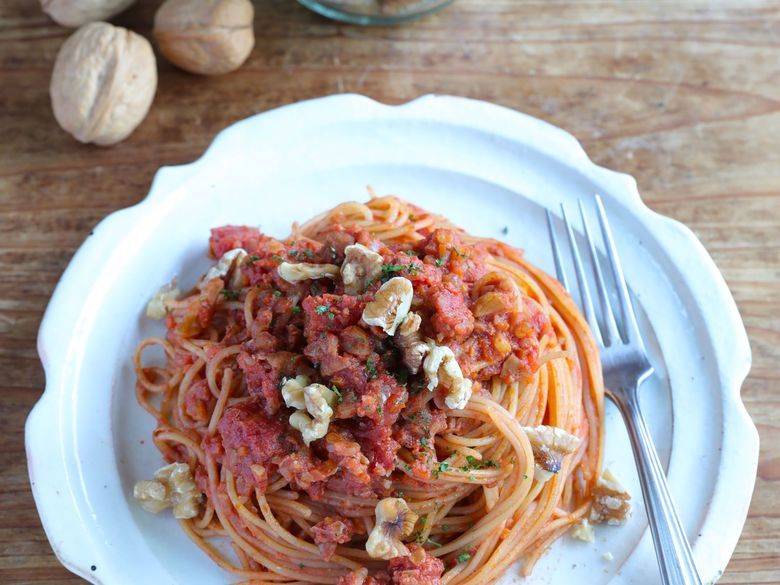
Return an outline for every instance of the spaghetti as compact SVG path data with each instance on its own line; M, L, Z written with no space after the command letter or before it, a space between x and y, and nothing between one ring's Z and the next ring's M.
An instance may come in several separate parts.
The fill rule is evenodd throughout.
M603 424L603 385L598 354L585 320L558 282L527 262L519 251L498 241L471 236L443 219L395 197L372 198L366 203L344 203L294 229L282 242L250 228L230 226L211 230L210 253L221 262L181 299L169 290L161 298L168 335L144 340L135 353L138 402L158 420L153 440L167 461L185 464L200 504L179 521L186 534L217 563L244 583L299 583L354 584L403 583L469 585L493 583L519 558L525 575L552 542L589 516L600 479ZM153 345L164 350L165 364L143 366L142 353ZM236 556L219 553L213 541L227 536ZM414 290L405 308L403 290Z

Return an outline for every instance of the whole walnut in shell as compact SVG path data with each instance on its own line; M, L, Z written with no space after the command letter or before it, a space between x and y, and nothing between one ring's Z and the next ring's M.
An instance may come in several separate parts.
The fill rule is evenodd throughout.
M237 69L248 57L254 45L254 35L253 26L254 10L250 0L166 0L155 14L154 35L162 54L175 65L189 72L206 75L223 74Z
M118 14L135 2L135 0L40 0L43 11L59 24L68 27L77 27L90 22L107 20Z
M124 139L137 127L147 114L155 93L157 82L156 62L151 45L146 39L126 29L102 22L86 24L69 37L61 48L55 63L50 86L50 94L55 117L60 125L79 141L107 145L116 143Z

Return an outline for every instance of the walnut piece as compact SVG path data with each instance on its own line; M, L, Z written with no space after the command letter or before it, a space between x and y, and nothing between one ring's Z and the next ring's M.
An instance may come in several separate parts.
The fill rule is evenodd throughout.
M563 459L567 455L573 453L578 447L580 443L580 438L558 427L542 425L535 427L522 427L531 444L535 460L535 472L534 477L537 481L544 482L560 471Z
M235 248L224 253L217 263L217 264L211 267L203 278L201 283L205 283L216 278L223 278L227 287L233 289L240 288L242 284L242 276L241 267L246 261L249 255L243 248Z
M593 502L590 514L590 522L595 523L606 523L610 525L622 525L630 516L631 512L630 495L609 470L604 470L596 485L592 490Z
M428 390L433 391L440 385L449 390L444 403L451 409L464 409L470 398L472 391L472 382L464 377L461 369L451 349L446 346L439 346L432 340L427 340L428 352L423 363L423 371L428 382L427 386Z
M134 497L145 510L156 513L172 506L174 517L178 519L185 519L192 518L198 515L201 495L193 479L189 465L182 463L173 463L160 469L154 474L155 480L143 480L135 483L133 493Z
M409 507L405 500L400 498L384 498L377 503L375 510L376 521L366 543L366 550L371 558L388 560L400 556L409 555L409 550L401 540L412 532L418 517Z
M155 93L157 82L156 61L148 40L130 31L101 21L83 26L67 39L60 49L55 62L50 87L50 96L55 117L60 126L81 142L108 145L122 141L142 122L148 111Z
M373 301L367 303L362 315L363 321L367 324L381 327L389 335L394 335L398 326L404 321L410 309L413 296L413 287L411 281L402 277L394 277L384 283L376 293Z
M421 317L417 314L413 312L409 312L406 318L398 329L396 334L393 339L396 346L401 350L403 362L412 374L416 374L421 366L423 358L428 351L428 344L423 341L420 336L419 330L421 323Z
M306 408L304 396L304 389L309 383L308 377L304 375L300 375L293 378L283 378L281 392L286 405L291 408L302 410Z
M223 74L237 69L246 61L254 46L255 40L253 27L254 9L250 0L166 0L160 7L155 16L153 33L162 54L172 63L178 67L195 74L210 75Z
M128 8L136 0L41 0L41 7L54 21L63 26L75 28L91 22L108 20Z
M324 278L329 278L333 279L339 274L339 270L338 266L331 264L295 263L282 262L278 267L277 271L281 278L290 283L296 283L304 280Z
M146 308L146 314L147 318L154 320L164 319L167 315L169 302L177 300L180 294L180 290L176 287L176 279L174 278L168 283L160 287L153 297L149 301Z
M367 287L369 282L377 278L382 272L383 257L379 254L360 244L353 244L346 247L344 251L345 255L345 259L341 267L341 277L347 294L354 295L362 293Z
M591 543L595 542L595 533L592 526L586 518L575 524L573 526L570 533L573 538L586 542Z
M285 403L289 407L298 409L289 418L290 425L301 432L304 442L308 446L313 441L324 437L327 433L330 421L333 416L333 410L338 398L335 392L321 384L307 384L308 380L305 376L298 376L293 379L287 379L283 382L282 393Z

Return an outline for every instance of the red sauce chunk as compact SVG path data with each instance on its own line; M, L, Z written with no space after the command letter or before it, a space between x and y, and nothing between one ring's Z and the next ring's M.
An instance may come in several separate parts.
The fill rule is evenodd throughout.
M314 541L318 546L325 560L330 560L335 552L337 545L349 542L352 538L354 531L354 527L353 523L350 519L339 516L326 516L323 520L319 522L312 527L312 532L314 536Z
M444 569L444 563L437 558L430 555L422 548L416 545L409 545L410 555L391 559L388 563L388 571L392 585L441 585L441 579Z

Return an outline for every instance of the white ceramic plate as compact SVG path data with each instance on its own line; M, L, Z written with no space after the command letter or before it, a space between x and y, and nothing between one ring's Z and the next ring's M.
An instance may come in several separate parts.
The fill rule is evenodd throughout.
M558 212L562 202L574 209L578 198L604 197L657 374L642 389L642 406L667 469L671 488L705 583L720 577L734 548L747 513L757 465L758 435L740 400L740 386L749 369L750 353L745 331L725 283L702 246L686 227L653 213L641 203L633 178L595 166L571 135L540 120L491 104L458 98L429 96L395 108L358 96L348 94L301 103L249 118L221 132L203 158L189 165L160 169L147 198L140 205L114 213L101 222L73 259L52 297L37 340L47 379L46 391L27 421L26 438L30 475L36 504L55 553L68 568L96 584L220 584L232 581L189 541L170 517L149 515L132 503L133 481L150 475L162 461L149 439L153 426L149 416L136 405L130 356L140 338L160 331L141 316L152 292L176 274L184 285L193 284L207 268L207 238L211 227L229 223L254 224L276 237L287 234L291 224L348 199L364 199L369 183L379 194L394 193L445 215L474 234L498 237L525 249L532 262L553 270L542 213L548 207ZM660 583L626 433L612 405L608 409L606 462L636 496L635 515L624 528L599 528L594 545L564 538L541 560L529 582L553 584ZM514 568L501 583L522 582Z

